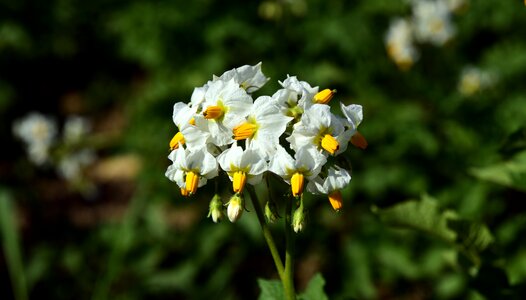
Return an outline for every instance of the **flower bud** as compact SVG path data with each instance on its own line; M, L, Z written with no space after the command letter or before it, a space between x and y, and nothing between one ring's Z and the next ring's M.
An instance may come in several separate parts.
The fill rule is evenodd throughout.
M231 222L234 222L238 220L241 216L244 210L244 199L239 195L241 194L236 193L235 195L231 197L230 201L228 202L227 213L228 217Z
M276 221L278 217L276 205L274 202L268 201L265 206L265 216L267 220L269 223L273 223Z
M212 199L209 206L209 212L208 217L211 217L214 223L218 223L223 217L223 204L221 200L219 195L216 194Z
M292 225L295 232L298 233L303 230L303 229L305 225L305 216L303 206L303 200L301 200L300 206L296 209L293 215Z

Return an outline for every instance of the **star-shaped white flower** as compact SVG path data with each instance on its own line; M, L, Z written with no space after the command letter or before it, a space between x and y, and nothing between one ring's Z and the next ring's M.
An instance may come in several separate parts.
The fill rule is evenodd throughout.
M326 162L326 157L313 147L306 147L300 148L298 152L295 154L295 158L292 158L283 147L278 146L277 150L270 163L269 170L281 177L291 186L293 196L297 197L302 194L304 187L305 177L310 180L316 177L319 173L322 167Z
M341 189L348 185L351 179L350 175L346 170L337 166L329 168L327 177L324 178L324 179L319 176L310 181L307 186L308 191L314 194L323 194L328 195L329 200L334 210L339 210L343 206L342 201Z
M248 93L252 93L260 89L269 79L262 73L261 68L262 63L261 62L253 66L246 65L230 70L224 73L220 77L214 76L213 81L219 80L228 81L232 79L243 89Z
M244 150L234 142L231 147L218 156L217 160L223 170L228 174L230 179L233 183L233 191L236 193L242 193L246 182L247 182L253 185L257 184L262 180L262 175L268 168L265 160L257 151L250 149Z
M300 122L295 124L292 134L287 139L290 143L292 149L296 151L304 147L313 147L324 153L328 153L332 155L336 155L342 152L347 148L347 144L352 134L351 132L345 130L343 121L331 113L329 105L319 104L314 104L307 110L303 114Z
M218 174L218 168L216 159L211 154L204 150L191 151L180 146L169 154L169 159L173 161L173 164L169 166L165 174L168 179L177 183L181 190L181 194L185 196L195 194L198 188L206 184L207 180L217 176Z
M217 146L223 146L233 142L232 135L232 128L242 122L248 114L252 105L252 98L232 79L228 81L219 80L212 82L209 86L205 94L205 100L202 105L203 109L202 114L207 121L207 130L210 134L210 141Z
M179 102L174 105L173 114L173 121L179 130L174 136L170 142L170 149L173 150L178 148L179 144L182 144L191 150L196 150L204 148L208 139L210 134L205 130L207 127L203 125L198 126L197 124L203 124L204 121L199 122L195 120L203 117L196 114L196 107L191 107L184 103Z
M341 109L347 121L343 123L346 128L347 136L351 136L351 143L355 146L361 149L367 148L368 144L364 136L358 131L358 127L361 123L363 119L363 111L361 105L353 104L346 106L342 103L340 103Z
M276 147L279 143L280 136L285 132L287 124L294 118L282 115L274 99L268 96L261 96L256 99L245 121L239 124L233 128L234 139L239 140L246 140L247 149L252 149L260 152L264 159L267 159L274 154Z

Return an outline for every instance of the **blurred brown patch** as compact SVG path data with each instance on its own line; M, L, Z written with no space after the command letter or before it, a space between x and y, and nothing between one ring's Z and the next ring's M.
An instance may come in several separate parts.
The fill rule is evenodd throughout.
M98 182L109 182L135 180L135 179L142 168L142 161L138 155L134 154L125 154L123 155L101 159L92 167L89 173L89 177Z

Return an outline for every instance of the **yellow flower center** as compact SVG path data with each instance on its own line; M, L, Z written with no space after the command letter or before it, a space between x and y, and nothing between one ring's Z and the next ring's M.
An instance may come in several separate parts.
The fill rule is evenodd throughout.
M199 175L192 171L188 171L186 175L186 189L187 193L191 195L196 193L196 192L198 185L199 179Z
M245 122L233 128L234 138L236 140L242 140L247 139L253 137L257 129L257 125L252 123Z
M302 194L304 186L304 175L301 173L298 172L294 173L291 179L291 187L293 196L296 197Z
M368 144L368 143L363 135L357 131L351 138L351 143L355 146L363 150L367 148Z
M242 171L236 171L233 176L233 191L236 193L242 193L247 179L246 173Z
M169 144L170 150L173 150L178 148L179 147L179 143L184 144L185 142L183 134L181 132L177 132L171 140Z
M337 140L331 135L329 134L324 134L326 135L322 138L321 143L322 148L329 152L330 154L334 154L339 148L339 144Z
M342 195L340 191L339 190L335 190L337 191L334 191L328 195L329 200L334 210L339 211L342 207Z
M224 113L224 109L220 106L210 106L206 108L207 109L203 112L203 116L207 119L218 119L223 116Z
M314 97L314 102L316 103L323 104L327 104L332 98L336 92L336 90L324 89L316 94Z
M191 125L194 125L195 127L195 118L192 117L189 121L190 126Z
M188 196L188 192L185 188L181 188L180 191L181 191L181 195L184 196Z

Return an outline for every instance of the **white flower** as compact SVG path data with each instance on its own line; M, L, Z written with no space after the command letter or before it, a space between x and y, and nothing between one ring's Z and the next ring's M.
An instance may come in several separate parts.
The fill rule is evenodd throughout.
M465 96L471 96L491 86L494 82L494 77L489 73L478 68L472 66L468 66L462 70L461 75L458 86L458 89L461 94Z
M253 185L257 184L262 180L262 175L267 169L267 163L257 151L249 149L245 151L234 142L231 147L218 156L217 159L222 169L228 173L230 179L233 183L233 189L235 193L242 193L246 182L247 182Z
M351 128L355 129L359 128L358 127L361 123L363 119L363 110L361 105L353 104L346 106L342 103L340 103L341 110L348 122L348 124Z
M81 177L83 169L90 164L95 160L95 155L92 149L84 149L83 150L76 152L71 153L60 159L58 163L58 172L61 177L67 180L72 181L79 179Z
M351 136L351 143L355 146L361 149L367 148L368 144L365 138L357 129L361 123L363 119L363 113L361 105L353 104L346 106L342 103L340 103L341 110L344 115L346 119L345 123L347 134Z
M299 81L296 76L288 76L283 82L279 82L284 88L279 90L271 97L275 99L283 114L298 119L306 108L310 107L313 103L314 96L318 93L318 87L311 87L310 84L304 81Z
M321 151L335 155L345 151L348 142L353 132L344 130L344 123L337 117L332 114L328 105L320 104L315 104L307 110L303 114L300 122L295 124L292 134L286 140L290 142L290 147L296 151L302 148L311 146Z
M399 18L391 21L385 40L388 54L391 58L401 69L405 70L411 67L418 58L419 54L413 43L413 29L411 23L404 19Z
M340 190L347 186L351 179L350 174L346 170L337 166L329 168L327 177L323 180L321 177L317 177L309 182L307 186L307 190L312 193L317 194L324 194L328 195L329 200L334 210L339 210L342 206L342 196Z
M191 151L182 147L180 147L170 153L169 157L173 162L173 164L169 166L165 174L170 180L176 182L181 189L181 193L185 196L195 194L198 187L200 187L206 184L207 180L217 176L218 174L217 161L212 155L203 149L196 151Z
M445 1L441 0L421 0L413 2L413 22L415 30L415 35L418 40L422 42L428 42L438 46L442 46L452 38L455 33L455 29L453 24L451 21L451 13Z
M267 159L274 154L276 147L279 143L279 137L285 132L287 124L294 118L284 116L280 111L274 99L268 96L261 96L256 99L245 121L239 124L233 128L234 140L246 140L247 149L253 149L260 152L264 159Z
M262 73L261 68L262 63L261 62L256 65L252 66L246 65L230 70L224 73L218 77L214 76L213 81L221 80L226 81L233 79L242 89L246 90L247 93L251 93L260 89L269 79Z
M208 131L210 134L210 139L216 146L223 146L233 142L232 135L232 128L242 122L250 111L252 104L252 99L232 78L229 82L220 80L212 82L209 86L205 94L205 100L202 105L203 109L202 114L207 121Z
M49 160L49 151L55 140L57 133L57 127L54 121L50 118L39 113L33 112L22 119L14 122L13 131L14 135L21 139L26 145L29 158L32 162L38 165L41 165L45 163Z
M283 147L278 146L277 150L270 163L269 170L281 177L291 186L293 196L297 197L302 194L304 186L304 179L305 177L310 180L316 177L319 173L322 167L326 162L326 157L313 147L306 147L300 148L298 152L295 155L295 160L290 156Z
M63 136L65 142L77 142L81 141L83 137L90 132L91 128L89 121L82 117L76 116L71 116L66 119L63 130Z
M210 134L204 130L208 127L204 125L197 125L200 124L205 124L202 116L196 114L196 107L191 107L184 103L179 102L174 105L173 114L173 121L179 130L174 136L170 142L170 149L173 150L177 148L179 144L186 145L191 150L196 150L204 148L208 139Z

